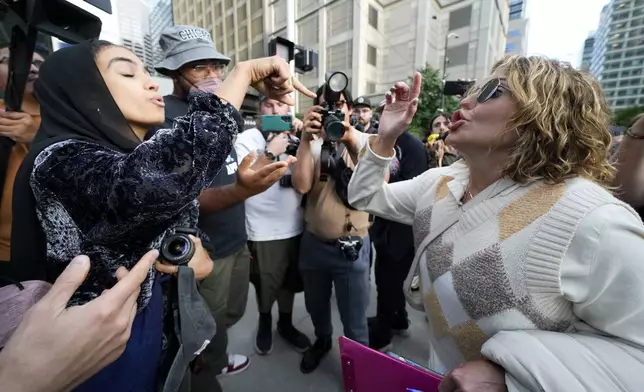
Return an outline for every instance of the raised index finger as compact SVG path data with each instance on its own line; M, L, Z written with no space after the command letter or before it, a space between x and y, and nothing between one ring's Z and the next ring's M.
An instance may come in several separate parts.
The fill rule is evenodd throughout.
M311 91L307 88L298 80L294 78L292 80L294 89L307 96L311 98L315 98L318 96L313 92Z
M422 81L422 76L420 72L416 72L413 78L413 82L410 95L410 99L414 99L419 97L421 91Z
M123 278L119 280L117 284L102 296L98 298L111 303L122 304L138 289L148 275L149 271L159 254L158 250L151 250L145 254L133 268Z

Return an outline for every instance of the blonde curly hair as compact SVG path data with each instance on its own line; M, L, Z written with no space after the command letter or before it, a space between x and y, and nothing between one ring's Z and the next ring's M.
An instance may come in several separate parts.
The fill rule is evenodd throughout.
M509 127L519 134L518 140L509 153L509 162L503 172L515 181L522 183L541 177L548 183L560 183L566 179L579 176L596 182L610 189L615 170L608 160L608 153L611 143L611 135L609 131L610 111L598 82L590 75L559 62L541 57L510 55L495 64L493 71L502 71L506 76L508 86L517 105L517 111L510 121Z

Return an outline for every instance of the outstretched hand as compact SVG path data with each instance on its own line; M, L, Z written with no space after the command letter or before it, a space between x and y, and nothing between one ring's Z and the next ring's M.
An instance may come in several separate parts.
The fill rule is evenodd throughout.
M420 73L416 72L413 78L413 83L411 89L405 82L397 82L385 96L385 106L379 124L378 133L381 137L394 140L408 129L416 112L418 105L418 98L420 94L422 81L422 77Z
M66 268L43 298L30 309L0 354L0 384L3 390L38 391L66 391L71 390L118 358L125 349L137 310L137 300L141 287L159 253L155 250L146 253L130 271L121 266L116 272L118 283L85 305L67 307L69 300L85 279L90 269L90 261L87 256L77 256Z
M272 163L257 169L252 166L257 157L257 153L253 152L244 157L239 166L237 173L237 181L236 186L242 191L244 198L248 198L263 192L279 181L281 177L285 175L290 165L294 164L298 160L294 157L289 155L288 160Z
M268 98L274 99L291 106L295 105L294 99L290 94L296 90L305 95L311 98L315 98L316 94L310 91L291 74L289 64L284 60L278 56L255 59L249 61L250 67L250 72L251 86L263 94Z

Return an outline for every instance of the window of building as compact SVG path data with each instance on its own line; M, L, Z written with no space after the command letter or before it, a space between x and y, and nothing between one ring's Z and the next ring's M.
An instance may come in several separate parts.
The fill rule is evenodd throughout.
M237 30L237 34L238 44L240 46L246 45L248 43L247 32L247 28L246 26L242 26Z
M246 47L238 52L238 61L244 61L248 60L248 51Z
M304 16L309 12L319 5L320 5L320 0L298 0L295 2L297 6L297 17Z
M506 45L505 50L506 53L510 53L515 51L516 50L516 46L515 43L508 42Z
M351 30L353 25L353 1L344 0L331 6L327 7L327 38L330 38Z
M251 0L250 7L251 5L251 13L253 13L255 12L263 9L263 1L261 0Z
M232 14L227 15L225 19L226 25L226 29L229 33L229 34L231 33L233 28L234 28L234 14L230 13Z
M246 3L243 4L237 8L237 21L239 25L247 19L247 14Z
M265 55L263 41L261 40L252 45L251 55L253 59L264 57Z
M451 12L449 16L449 31L455 30L464 27L471 25L472 8L471 4L470 6L464 7Z
M448 66L453 66L466 65L468 60L469 49L469 45L470 44L466 43L461 45L450 48L447 49Z
M352 46L352 42L353 41L349 40L329 47L327 47L326 59L326 63L327 71L333 71L346 70L351 69L352 57L353 50Z
M372 82L366 82L366 94L372 94L376 93L376 84Z
M278 28L286 24L286 0L277 0L273 5L273 13L274 27Z
M516 29L514 30L512 30L508 31L508 36L509 38L514 37L519 37L521 34L520 30Z
M254 38L260 35L262 35L263 31L263 16L264 15L260 14L259 15L252 19L251 26L251 36Z
M377 66L377 48L371 45L367 45L367 63L373 66Z
M317 13L312 16L301 21L297 25L297 40L298 44L305 46L310 45L314 45L318 43L319 39L319 19Z
M369 25L371 25L373 28L378 29L378 11L376 8L371 5L369 5L368 15L368 19Z
M225 0L225 6L227 10L233 8L233 0Z

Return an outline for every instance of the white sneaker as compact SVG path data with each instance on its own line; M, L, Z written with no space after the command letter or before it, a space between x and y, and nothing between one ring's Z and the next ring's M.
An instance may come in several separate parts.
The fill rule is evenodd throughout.
M248 368L250 364L250 358L243 355L235 354L228 354L228 366L222 369L221 375L232 375L237 374L242 372Z

